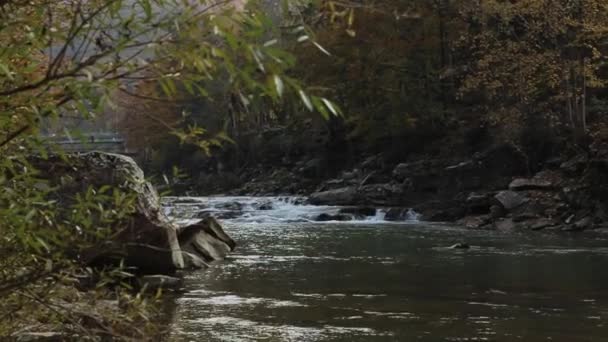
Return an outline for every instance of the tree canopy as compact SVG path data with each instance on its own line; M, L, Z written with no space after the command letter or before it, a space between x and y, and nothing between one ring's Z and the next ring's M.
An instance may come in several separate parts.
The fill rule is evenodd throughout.
M127 114L132 123L134 118L154 123L156 129L209 152L210 147L230 139L224 134L209 135L197 122L185 120L186 114L174 104L185 99L192 101L213 101L217 96L235 95L244 107L259 103L279 103L290 96L298 100L305 109L327 115L339 115L339 109L330 100L315 96L287 72L295 63L295 57L281 48L281 41L292 39L297 42L313 41L303 26L280 35L275 25L256 4L227 1L111 0L26 1L0 0L0 187L0 227L3 236L0 246L2 273L0 277L0 305L3 317L0 327L0 336L7 337L32 325L44 322L52 329L94 337L100 334L128 339L144 338L150 333L146 328L150 320L146 299L123 289L126 285L120 285L116 291L121 300L120 314L108 309L105 323L92 330L81 324L87 313L75 306L84 300L96 303L113 296L101 286L86 295L70 292L75 275L92 273L83 264L79 253L113 238L121 221L135 210L134 198L124 189L94 184L75 194L71 202L58 202L55 196L56 185L48 181L50 170L36 170L36 160L48 158L50 152L64 156L59 146L54 146L41 132L78 138L78 132L68 125L70 118L101 119L120 104L147 101L157 106L139 106ZM103 271L99 283L121 283L126 274L121 268ZM226 89L212 92L212 85L220 83ZM167 117L157 110L159 103L166 106ZM141 323L141 329L131 328L137 322Z

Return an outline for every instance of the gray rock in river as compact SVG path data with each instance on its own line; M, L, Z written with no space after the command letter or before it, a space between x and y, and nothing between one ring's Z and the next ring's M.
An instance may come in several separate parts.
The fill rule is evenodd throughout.
M556 187L549 181L544 179L536 178L517 178L510 183L509 188L511 190L517 191L530 190L551 190Z
M357 194L356 199L361 203L377 205L384 206L389 205L396 202L400 197L403 193L402 186L398 184L392 183L386 184L370 184L362 186L357 189Z
M501 191L493 197L508 211L512 210L529 201L528 199L522 195L521 195L516 192L508 190L504 190L506 191Z
M398 181L403 181L409 178L419 178L423 179L435 177L437 170L441 170L444 166L445 162L441 160L428 159L409 163L402 163L397 165L392 172L393 177Z
M377 211L376 208L370 207L346 207L348 208L343 208L339 210L339 213L344 214L350 214L355 216L359 218L375 216Z
M254 209L259 210L271 210L275 207L273 207L273 203L270 201L263 201L265 202L257 203L253 204Z
M216 206L217 209L221 209L233 211L242 211L243 207L244 206L240 203L235 201L231 202L222 203Z
M479 229L484 227L489 223L490 219L490 215L478 215L474 216L466 216L461 219L457 221L457 224L461 225L468 229Z
M410 208L404 208L394 207L396 208L391 208L387 210L384 219L387 221L404 221L409 219L410 217L410 212L413 210Z
M236 243L224 232L220 224L213 217L209 217L204 220L194 224L190 225L179 230L179 242L182 249L183 250L194 255L202 256L207 261L212 261L221 260L236 247Z
M345 187L331 190L317 192L313 193L309 198L309 203L317 205L331 204L338 205L347 205L352 204L356 202L357 192L356 187L352 186Z

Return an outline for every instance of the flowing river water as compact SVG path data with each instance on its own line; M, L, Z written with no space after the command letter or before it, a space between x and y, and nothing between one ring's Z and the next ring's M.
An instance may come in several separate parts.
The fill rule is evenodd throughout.
M405 222L385 222L381 211L375 216L348 222L313 222L313 218L322 213L335 213L340 208L298 205L295 199L237 197L236 198L189 198L185 203L168 205L167 212L174 217L188 218L203 210L220 215L225 229L238 243L237 250L226 260L208 269L187 276L185 293L176 300L171 327L171 341L366 341L608 341L608 235L554 235L546 233L509 234L491 231L470 231L448 225L417 222L413 213ZM465 242L471 246L467 251L447 248L457 242Z

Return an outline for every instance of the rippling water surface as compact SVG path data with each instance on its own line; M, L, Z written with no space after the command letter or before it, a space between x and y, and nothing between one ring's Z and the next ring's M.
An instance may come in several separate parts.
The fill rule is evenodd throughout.
M299 214L278 214L283 208L260 212L249 210L248 214L224 221L225 229L239 244L237 251L228 259L207 270L188 275L187 292L178 298L173 317L171 340L176 341L522 341L608 341L608 239L601 236L557 236L545 234L508 235L492 232L463 230L444 225L432 225L410 222L388 224L377 218L347 223L317 223L305 218L305 212L337 209L333 207L299 208ZM454 250L445 247L464 240L473 247L468 250Z

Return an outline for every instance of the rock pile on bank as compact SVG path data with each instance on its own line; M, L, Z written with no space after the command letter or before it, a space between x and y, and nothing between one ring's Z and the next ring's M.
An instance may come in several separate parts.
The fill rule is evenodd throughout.
M608 148L595 145L589 153L579 155L563 160L556 158L547 161L540 171L530 176L526 155L512 145L502 144L488 149L482 153L477 153L470 159L456 162L452 160L428 159L402 163L395 166L389 178L378 175L363 176L370 173L362 166L349 173L357 173L361 176L347 179L333 179L325 182L310 197L309 201L314 204L325 205L369 205L392 208L387 211L387 219L403 217L412 209L422 214L421 220L454 222L472 229L577 231L605 227L608 220L608 152ZM383 183L369 183L374 177Z

